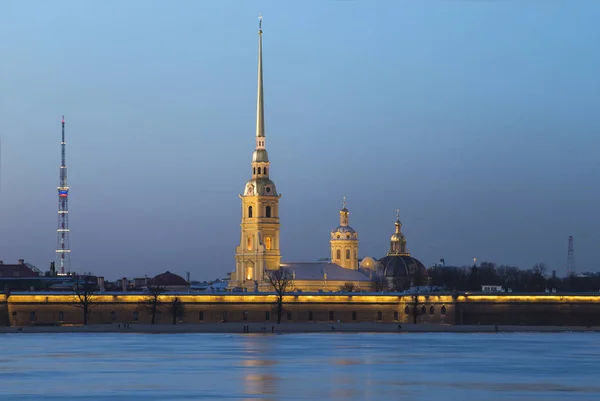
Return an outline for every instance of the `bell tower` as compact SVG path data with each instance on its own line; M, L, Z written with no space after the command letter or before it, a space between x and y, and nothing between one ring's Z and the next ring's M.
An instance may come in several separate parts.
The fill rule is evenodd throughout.
M343 207L340 211L340 225L331 232L330 247L331 245L331 261L336 264L344 268L358 270L358 234L353 228L349 226L349 212L346 206L346 200L344 196Z
M257 289L263 284L263 276L266 269L279 269L281 260L279 239L280 233L279 210L279 200L281 196L277 192L275 185L270 179L270 164L266 147L266 141L264 125L262 55L262 16L259 16L258 45L258 88L257 101L256 142L251 164L251 179L247 182L243 193L240 197L242 205L242 214L240 243L236 248L236 269L230 284L231 287L243 287L250 291Z

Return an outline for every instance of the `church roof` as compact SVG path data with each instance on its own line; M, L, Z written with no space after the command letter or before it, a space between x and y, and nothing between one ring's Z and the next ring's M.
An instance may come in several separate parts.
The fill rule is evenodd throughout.
M295 274L295 280L316 280L320 281L324 280L324 273L327 272L327 280L336 281L370 281L370 278L361 272L357 270L343 268L336 264L324 262L288 262L284 263L281 263L281 268L293 271Z
M188 282L180 276L172 273L168 271L158 275L147 281L149 285L173 286L189 286Z
M383 268L386 277L411 277L415 275L417 268L425 278L427 275L427 271L424 265L417 259L407 254L402 254L400 255L389 255L379 260L379 262Z

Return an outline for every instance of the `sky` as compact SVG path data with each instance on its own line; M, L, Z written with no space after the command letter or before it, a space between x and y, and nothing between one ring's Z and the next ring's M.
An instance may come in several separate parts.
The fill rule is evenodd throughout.
M268 1L155 1L141 0L90 2L37 0L4 3L0 15L0 259L11 264L22 258L45 271L55 256L60 155L60 117L65 114L70 195L71 268L111 278L155 275L167 270L199 280L219 278L234 269L234 252L239 240L241 211L239 195L250 177L256 118L257 15L263 14L265 128L273 181L280 193L281 247L283 261L312 261L329 256L329 232L338 225L342 198L346 195L351 224L360 234L359 256L384 257L398 208L411 254L429 266L443 258L450 265L470 265L474 259L529 268L538 261L565 275L568 236L574 236L576 271L600 271L600 213L600 29L597 24L600 7L598 0L558 1L475 0L387 1L315 0L296 2Z

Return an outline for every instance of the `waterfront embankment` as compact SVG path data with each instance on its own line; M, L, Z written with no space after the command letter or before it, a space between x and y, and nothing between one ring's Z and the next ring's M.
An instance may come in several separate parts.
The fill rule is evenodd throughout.
M142 333L157 334L180 333L239 333L262 334L309 333L341 332L348 333L436 333L484 333L507 332L546 332L550 333L563 332L600 332L600 327L568 326L534 326L512 325L446 325L424 324L360 323L260 323L244 323L214 323L169 325L165 324L97 324L91 325L45 326L0 327L0 333Z

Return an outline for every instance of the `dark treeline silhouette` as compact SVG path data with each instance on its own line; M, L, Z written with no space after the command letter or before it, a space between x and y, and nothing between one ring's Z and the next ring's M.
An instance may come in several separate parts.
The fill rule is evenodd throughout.
M582 277L570 276L562 278L549 275L546 266L542 263L535 264L532 268L524 270L514 266L500 265L489 262L484 262L476 266L450 267L436 266L428 269L428 275L432 286L441 287L447 290L468 291L481 291L483 285L495 285L504 287L505 291L510 289L514 292L542 292L555 290L562 292L598 292L600 288L600 275Z

